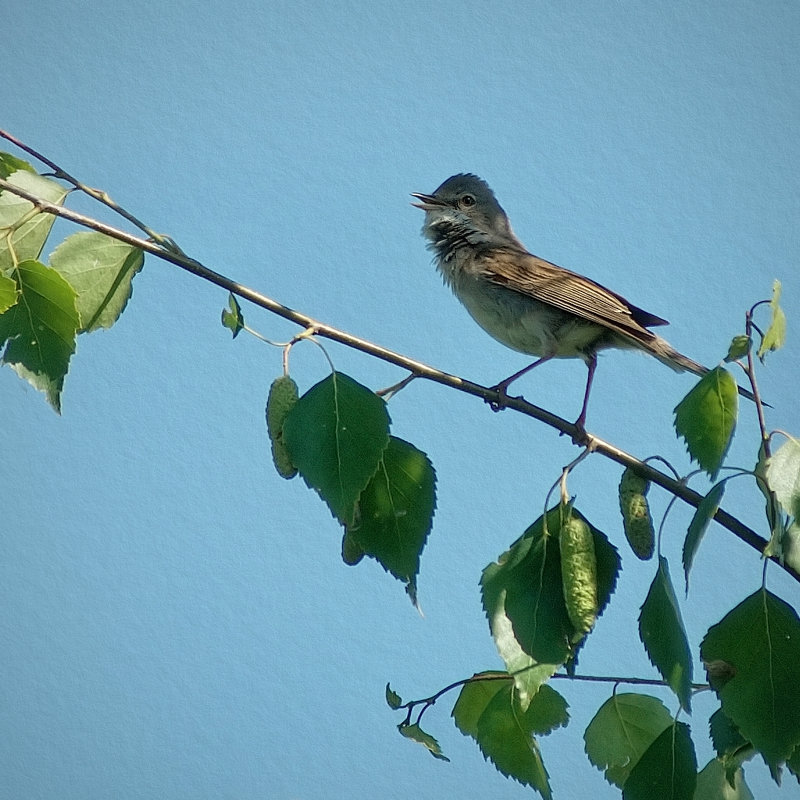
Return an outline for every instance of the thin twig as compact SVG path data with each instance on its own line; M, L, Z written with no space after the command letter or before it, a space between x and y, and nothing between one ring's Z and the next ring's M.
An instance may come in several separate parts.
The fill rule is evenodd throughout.
M417 723L424 712L433 705L444 695L453 690L471 683L494 681L511 681L518 674L525 672L531 668L527 667L519 671L510 673L501 671L481 673L452 682L428 697L409 701L398 706L396 710L407 710L407 720L410 720L412 710L419 705L424 705L417 719ZM616 676L588 675L570 675L566 673L555 673L551 677L557 679L562 679L579 682L601 683L645 686L668 687L667 682L663 679ZM704 691L710 689L709 683L692 683L690 688L694 691Z
M667 681L657 679L652 679L633 677L609 676L581 675L571 675L564 673L555 673L552 678L564 679L577 681L621 684L634 685L644 685L651 686L668 687ZM690 685L693 691L706 690L710 688L709 684L691 683Z
M0 136L10 142L49 167L54 177L63 180L114 211L145 233L149 238L163 246L168 251L179 253L184 253L174 241L169 237L154 231L128 211L117 203L104 191L88 186L74 177L61 167L41 153L18 139L6 131L0 129Z
M750 381L756 405L757 415L764 453L765 459L770 457L771 453L770 444L770 438L766 426L764 410L760 395L756 381L752 349L752 344L747 350L747 364L745 371ZM755 308L767 301L761 301L746 312L746 335L752 342L752 330L754 326L753 315Z

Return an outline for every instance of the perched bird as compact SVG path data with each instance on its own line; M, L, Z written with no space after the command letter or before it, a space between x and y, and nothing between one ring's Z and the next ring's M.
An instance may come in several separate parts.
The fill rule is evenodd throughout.
M496 340L519 352L538 357L536 361L496 385L501 404L510 384L533 368L553 358L581 358L589 367L583 404L575 426L583 430L598 351L609 348L640 349L677 371L689 371L702 376L708 369L679 352L648 328L669 324L665 320L638 307L595 281L546 261L528 252L513 232L507 216L487 183L473 174L459 174L449 178L431 194L413 193L414 205L426 212L422 231L434 255L438 271L477 323ZM739 387L740 394L753 400L753 394Z

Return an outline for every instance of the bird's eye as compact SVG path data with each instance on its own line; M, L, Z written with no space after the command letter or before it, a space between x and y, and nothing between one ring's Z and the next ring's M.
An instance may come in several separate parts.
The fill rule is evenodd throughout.
M459 202L461 206L465 208L469 208L475 205L476 201L475 197L470 194L466 194L461 197Z

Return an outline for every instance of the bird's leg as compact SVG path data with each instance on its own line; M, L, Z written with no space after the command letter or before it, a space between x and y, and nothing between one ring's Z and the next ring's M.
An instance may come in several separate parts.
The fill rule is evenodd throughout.
M594 374L597 364L597 358L596 354L592 354L587 361L588 375L581 412L576 420L575 425L580 431L585 431L585 425L588 402Z
M524 368L490 388L498 393L498 399L495 401L488 401L491 408L495 411L501 410L504 406L503 400L508 396L507 391L510 384L522 376L536 367L550 360L553 357L549 355L538 359Z

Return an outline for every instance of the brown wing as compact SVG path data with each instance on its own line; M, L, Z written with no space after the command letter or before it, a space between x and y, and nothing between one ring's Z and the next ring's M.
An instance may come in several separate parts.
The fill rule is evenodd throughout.
M491 269L484 272L485 277L493 282L575 315L636 339L647 341L655 335L646 329L651 326L666 325L667 321L631 304L622 297L592 280L527 253L508 249L494 249L486 257L491 260Z

